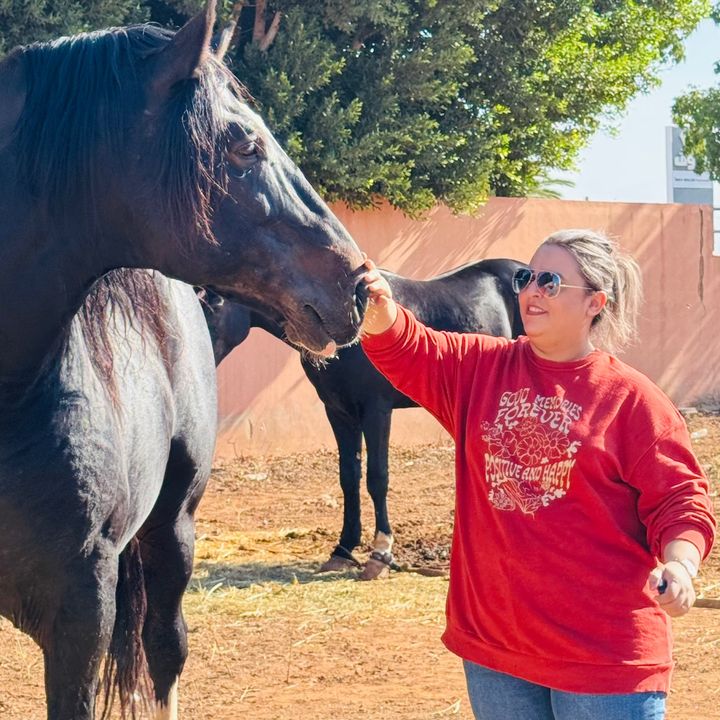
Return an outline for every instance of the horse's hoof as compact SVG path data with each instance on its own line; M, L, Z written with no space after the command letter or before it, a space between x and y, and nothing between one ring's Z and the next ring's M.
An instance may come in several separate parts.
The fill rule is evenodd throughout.
M316 572L319 573L347 571L356 567L356 563L349 559L334 555L330 555L332 556L324 563L320 567Z
M390 566L386 563L376 559L369 557L366 562L362 572L359 577L360 580L371 580L386 579L390 573Z

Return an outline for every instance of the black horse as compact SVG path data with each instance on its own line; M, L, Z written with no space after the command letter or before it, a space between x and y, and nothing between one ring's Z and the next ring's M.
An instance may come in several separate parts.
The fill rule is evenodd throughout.
M340 481L344 498L343 525L339 542L320 571L338 570L361 565L352 554L361 541L361 521L360 500L362 439L364 435L367 452L367 489L373 501L375 514L375 534L372 553L365 563L361 577L370 580L387 574L392 561L393 536L387 510L388 474L388 449L392 409L416 406L409 398L398 391L374 368L358 344L338 350L337 356L322 363L302 353L302 366L322 401L338 445ZM516 298L511 286L512 276L521 263L506 259L488 259L468 264L427 281L417 281L384 271L396 300L409 309L424 323L439 330L483 333L497 336L518 337L523 331ZM279 338L283 338L282 328L261 315L235 303L223 303L221 299L208 294L205 311L218 363L247 336L251 326L261 327Z
M159 718L177 717L177 686L188 649L180 603L191 573L195 511L208 478L215 439L216 405L213 355L204 318L190 284L206 284L271 316L294 343L323 354L355 339L361 317L354 291L363 257L354 243L244 101L236 80L210 52L215 0L176 34L149 25L121 28L15 49L0 66L0 612L36 641L43 651L48 718L55 720L88 720L94 717L101 665L105 656L106 700L119 695L123 715L136 709L134 700L150 680L150 703Z

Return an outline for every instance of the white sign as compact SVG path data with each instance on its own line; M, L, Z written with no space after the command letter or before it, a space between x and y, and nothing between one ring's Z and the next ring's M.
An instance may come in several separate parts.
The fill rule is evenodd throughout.
M713 182L708 172L700 174L695 172L696 162L694 158L685 154L684 145L684 133L678 128L674 126L667 126L666 132L667 182L667 196L668 202L682 203L713 204Z

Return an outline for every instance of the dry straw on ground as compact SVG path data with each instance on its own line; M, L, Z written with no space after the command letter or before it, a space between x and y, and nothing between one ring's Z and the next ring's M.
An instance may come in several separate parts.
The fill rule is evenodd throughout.
M250 716L255 720L356 720L430 720L437 718L471 719L460 662L440 644L447 579L395 571L386 582L363 583L355 581L356 571L321 577L314 572L336 544L343 511L334 451L287 456L236 460L215 468L208 492L199 509L195 574L184 603L189 630L190 655L181 684L181 716L186 720L227 720ZM446 569L448 560L453 508L453 451L449 445L392 450L389 504L397 538L397 561L401 567ZM677 665L667 720L717 720L720 697L720 612L699 608L675 623ZM0 620L0 720L43 720L42 656L28 639ZM720 481L720 416L692 412L687 418L697 452L710 477L717 510ZM720 600L720 550L715 549L696 584L702 599ZM373 519L369 498L363 497L364 540L369 542Z

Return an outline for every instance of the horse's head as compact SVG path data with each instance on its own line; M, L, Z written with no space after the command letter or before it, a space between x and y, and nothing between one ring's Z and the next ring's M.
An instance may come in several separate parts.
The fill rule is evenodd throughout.
M147 207L144 216L152 220L154 237L164 239L163 267L176 276L213 287L219 293L245 303L280 320L289 339L316 351L354 340L360 320L355 291L363 258L352 239L281 148L258 116L245 104L238 84L226 68L213 58L209 45L214 19L214 0L203 14L198 15L144 62L141 73L145 99L135 137L142 153L135 169L137 188L152 182L159 191L137 199ZM166 243L169 228L178 244ZM158 212L157 199L165 198L163 212Z
M207 9L174 34L149 25L92 34L26 49L22 71L26 80L25 109L18 122L20 176L35 197L47 197L64 216L65 236L72 235L75 223L91 224L96 244L108 251L103 263L151 267L190 283L209 286L280 321L289 340L318 353L355 340L364 304L355 299L363 258L355 243L244 100L239 84L210 51L215 0L210 0Z
M354 340L361 320L355 293L362 256L349 235L244 100L238 84L225 67L213 58L209 46L214 16L213 1L205 12L191 20L162 50L147 59L143 81L146 93L139 140L145 152L151 155L161 148L169 154L150 170L161 167L161 186L170 189L163 218L156 215L158 236L174 225L185 256L177 254L167 260L174 274L187 278L185 260L192 262L192 279L210 286L220 293L279 319L290 339L315 351ZM188 223L187 208L194 208L194 223ZM182 237L180 227L191 227L191 236ZM178 202L186 205L177 214Z

